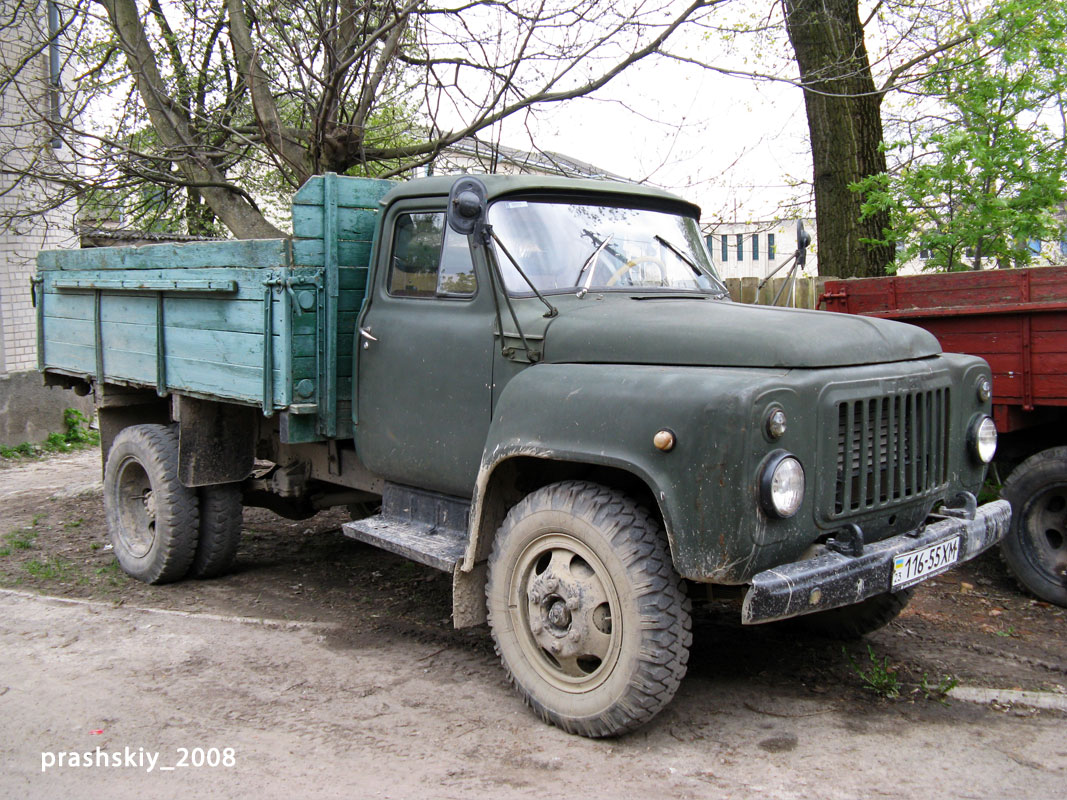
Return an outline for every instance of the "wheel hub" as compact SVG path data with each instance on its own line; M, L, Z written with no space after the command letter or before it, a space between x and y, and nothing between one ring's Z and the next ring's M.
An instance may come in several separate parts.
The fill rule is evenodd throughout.
M560 548L543 555L542 571L529 572L526 585L527 618L530 635L545 655L551 670L570 679L583 679L597 671L612 650L613 644L609 597L600 578L586 560L567 548Z
M569 629L572 619L570 612L567 608L565 601L557 596L554 596L551 600L546 617L550 626L560 631L565 632Z

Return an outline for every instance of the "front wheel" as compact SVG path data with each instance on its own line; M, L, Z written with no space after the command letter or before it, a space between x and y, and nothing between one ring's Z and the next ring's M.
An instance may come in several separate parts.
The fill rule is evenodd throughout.
M570 481L547 486L530 494L510 511L496 538L488 567L487 600L490 629L505 669L522 697L542 718L571 733L597 737L617 735L636 728L656 715L673 697L685 672L691 640L690 605L670 557L661 524L624 494L592 483Z

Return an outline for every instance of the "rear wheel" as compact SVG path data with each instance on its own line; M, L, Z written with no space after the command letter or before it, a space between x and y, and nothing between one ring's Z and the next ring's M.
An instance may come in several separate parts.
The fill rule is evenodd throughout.
M1043 451L1029 458L1012 471L1002 487L1002 497L1011 503L1013 512L1011 527L1001 546L1002 556L1021 584L1039 598L1061 606L1067 606L1067 447L1058 447Z
M200 486L199 492L200 515L199 538L194 558L188 573L189 577L205 579L223 575L231 569L235 561L240 538L243 517L242 494L239 483Z
M913 594L913 589L904 589L895 593L886 593L868 598L858 603L798 617L791 621L799 628L813 634L829 638L847 640L858 639L885 626L899 615L909 602Z
M199 519L196 491L181 484L178 478L178 439L175 431L168 426L147 424L127 427L116 436L108 455L104 478L104 501L111 543L119 564L129 575L150 584L163 583L181 579L189 569L196 551Z
M661 710L674 695L686 669L691 638L689 602L671 560L661 525L627 496L593 483L570 481L547 486L531 494L512 509L498 533L488 567L487 600L489 621L497 651L509 676L524 700L544 719L572 733L596 737L616 735L637 728Z

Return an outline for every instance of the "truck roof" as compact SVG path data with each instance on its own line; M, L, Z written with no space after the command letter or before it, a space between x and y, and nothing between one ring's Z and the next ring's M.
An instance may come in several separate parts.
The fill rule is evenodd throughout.
M700 207L664 190L648 186L608 180L568 178L555 176L466 174L467 175L437 176L410 180L399 184L382 199L383 205L402 199L448 195L454 183L461 178L476 177L484 183L490 201L503 196L517 194L529 195L542 194L608 195L657 206L670 206L689 216L700 217Z

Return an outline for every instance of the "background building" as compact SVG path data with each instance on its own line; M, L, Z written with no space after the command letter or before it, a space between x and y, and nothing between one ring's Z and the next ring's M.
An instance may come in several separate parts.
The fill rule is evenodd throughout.
M43 439L49 432L62 430L62 409L73 406L92 407L86 401L62 389L45 389L37 369L35 318L30 289L37 251L46 248L77 247L73 208L62 207L43 214L18 217L19 210L32 204L25 202L37 189L32 183L21 180L21 170L30 158L62 158L64 154L54 149L48 121L58 87L51 77L48 39L47 3L21 3L16 9L7 4L0 30L0 209L15 220L9 225L0 228L0 443L7 445ZM28 59L30 68L18 71L18 76L12 80L13 68Z
M774 221L717 223L703 226L705 236L713 262L723 278L741 278L748 277L765 278L792 256L797 249L797 220L775 220ZM804 227L812 239L808 252L805 274L814 275L818 274L815 234L815 223L813 219L803 219ZM787 266L777 274L783 278L788 270Z

